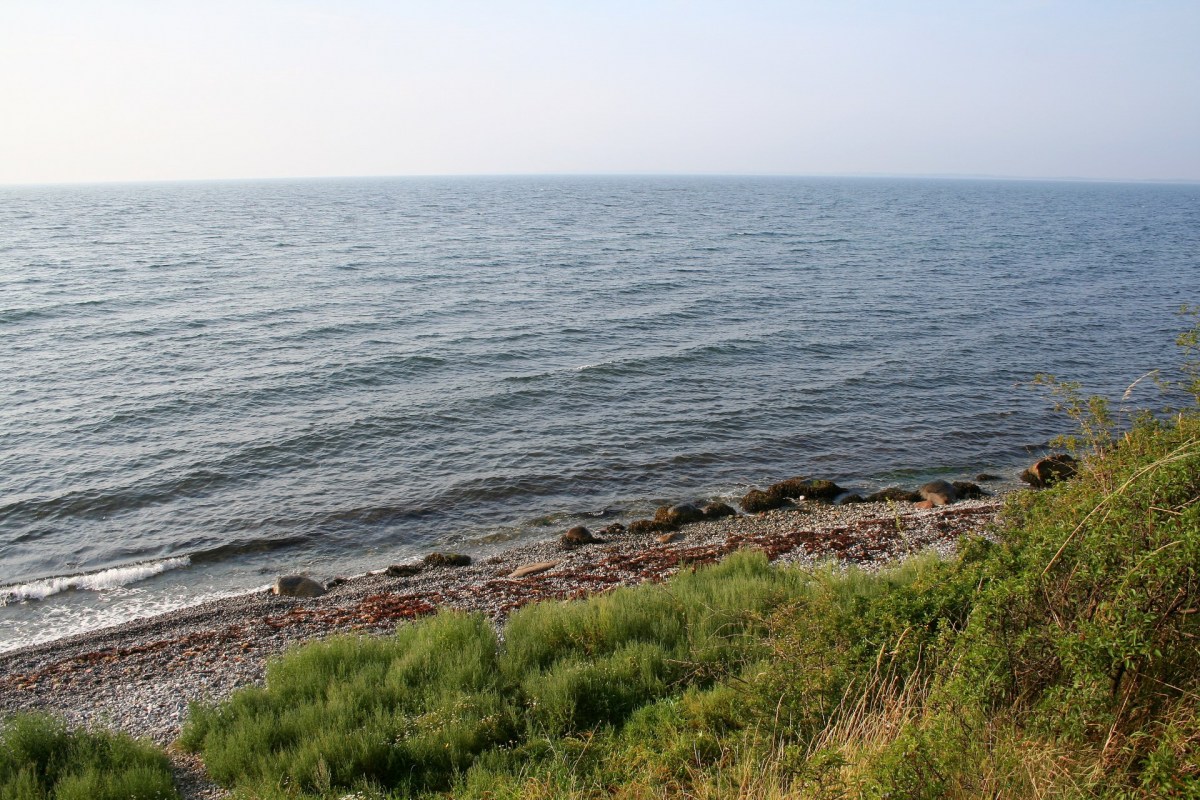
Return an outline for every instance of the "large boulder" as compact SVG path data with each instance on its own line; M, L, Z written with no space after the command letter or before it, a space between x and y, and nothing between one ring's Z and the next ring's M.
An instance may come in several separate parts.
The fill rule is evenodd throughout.
M739 504L745 513L759 513L782 507L789 503L788 499L757 489L752 489L741 498Z
M279 576L273 587L274 595L301 598L315 598L326 594L326 588L321 584L307 576L297 575Z
M935 506L949 505L958 499L958 493L954 486L945 480L935 480L921 486L918 491L923 500L930 502Z
M1062 454L1051 456L1038 460L1020 475L1021 480L1036 488L1042 488L1074 476L1077 471L1077 462L1071 455Z

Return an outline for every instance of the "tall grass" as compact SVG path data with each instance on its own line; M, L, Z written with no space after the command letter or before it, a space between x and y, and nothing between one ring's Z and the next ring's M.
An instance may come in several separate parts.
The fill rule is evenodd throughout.
M529 759L552 761L559 750L620 728L633 714L663 698L684 695L690 688L709 686L764 656L768 613L799 595L803 582L798 573L772 569L761 554L744 553L708 570L681 574L667 583L619 590L580 602L534 604L514 614L503 630L503 646L483 616L446 612L400 629L389 638L341 637L298 648L269 665L265 688L245 689L220 706L194 706L181 742L202 753L209 772L219 782L265 796L335 796L344 791L376 792L382 788L404 795L446 789L482 763L505 774L519 775ZM576 760L577 767L589 763L585 747Z
M45 715L19 714L4 721L0 736L0 798L7 800L166 800L177 797L168 761L160 751L151 745L137 742L124 735L68 731L62 722Z

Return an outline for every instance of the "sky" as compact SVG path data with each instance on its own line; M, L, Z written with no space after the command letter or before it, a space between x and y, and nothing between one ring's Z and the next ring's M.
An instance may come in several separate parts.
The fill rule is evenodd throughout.
M0 184L22 183L447 174L666 174L943 175L1141 180L1200 180L1200 0L968 0L871 2L867 0L684 2L680 0L529 0L202 0L0 0Z

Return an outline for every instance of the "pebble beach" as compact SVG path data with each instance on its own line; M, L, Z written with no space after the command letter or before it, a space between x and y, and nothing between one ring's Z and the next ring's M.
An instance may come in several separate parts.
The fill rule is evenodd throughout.
M803 503L798 507L695 523L668 537L630 533L606 535L594 544L571 547L555 539L476 555L469 566L420 566L415 575L399 576L380 570L339 583L322 597L307 599L280 597L266 591L240 595L0 655L0 714L33 709L61 715L70 725L120 730L167 746L179 735L190 701L219 702L240 687L263 682L267 660L298 643L335 634L383 635L406 622L445 608L482 612L498 624L515 609L537 600L578 598L617 587L664 579L680 569L712 563L743 547L763 550L775 562L812 566L829 561L871 569L930 548L948 556L962 536L987 534L1003 502L996 496L928 509L902 503L867 503L837 506ZM181 789L187 798L223 797L189 755L174 753Z

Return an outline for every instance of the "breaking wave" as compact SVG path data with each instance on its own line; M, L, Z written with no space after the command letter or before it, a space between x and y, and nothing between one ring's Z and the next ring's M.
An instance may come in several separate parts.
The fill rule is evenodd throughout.
M38 601L53 595L72 590L102 591L138 582L165 572L190 565L190 558L185 556L113 568L86 574L46 578L22 584L0 587L0 606L17 602Z

